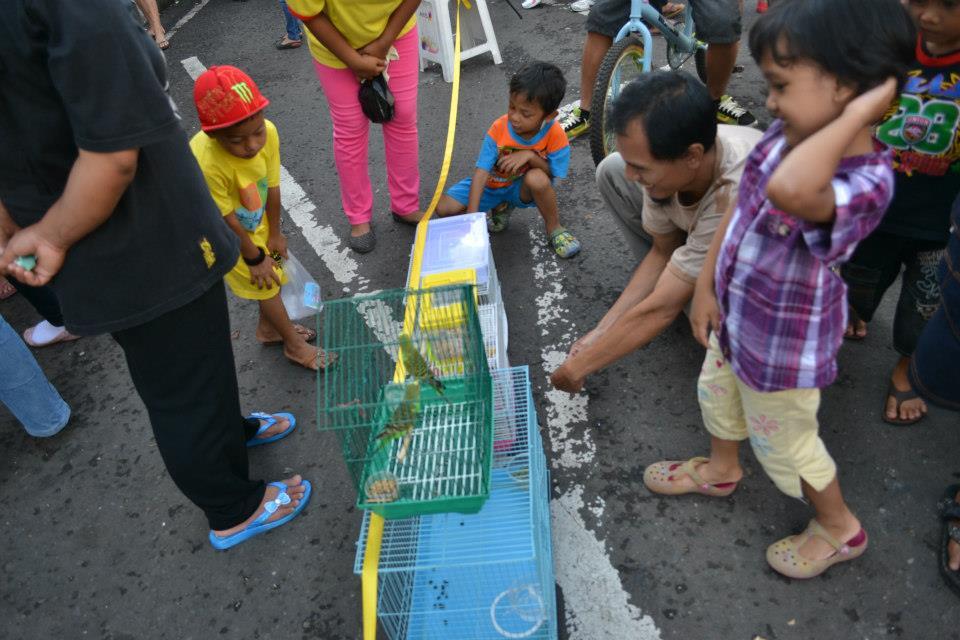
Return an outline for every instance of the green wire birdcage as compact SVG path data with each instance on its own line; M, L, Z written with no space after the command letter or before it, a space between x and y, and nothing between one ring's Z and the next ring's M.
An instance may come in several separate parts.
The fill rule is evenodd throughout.
M478 317L474 286L447 286L422 290L402 289L326 302L323 347L337 362L319 375L320 428L336 432L348 470L358 494L357 505L391 519L440 512L474 513L481 508L489 495L492 448L492 385Z

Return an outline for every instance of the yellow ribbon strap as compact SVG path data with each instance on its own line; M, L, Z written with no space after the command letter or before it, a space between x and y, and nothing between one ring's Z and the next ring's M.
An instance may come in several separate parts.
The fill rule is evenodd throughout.
M453 78L446 143L438 182L431 201L423 217L417 226L413 257L410 270L409 281L414 288L419 288L422 258L427 236L427 223L435 211L443 192L447 179L453 151L457 118L460 75L461 41L460 20L460 5L463 4L468 10L472 7L469 0L460 0L457 5L453 69ZM363 631L365 640L376 640L377 618L378 569L384 524L384 517L371 512L370 517L362 571ZM411 335L415 318L415 298L410 298L406 308L403 329L407 335ZM404 375L399 360L395 377Z

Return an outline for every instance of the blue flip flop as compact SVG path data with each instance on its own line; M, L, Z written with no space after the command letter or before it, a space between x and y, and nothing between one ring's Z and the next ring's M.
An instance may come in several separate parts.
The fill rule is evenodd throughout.
M298 506L288 515L271 522L265 522L277 509L288 504L292 501L287 491L288 486L281 482L272 482L267 485L276 487L280 490L275 499L265 504L263 513L240 532L227 536L218 536L211 530L209 534L210 543L215 549L225 550L258 535L267 532L288 522L295 517L304 509L308 502L312 491L311 485L309 481L303 479L302 484L305 488L305 492Z
M285 413L279 412L271 415L263 412L256 412L246 417L249 419L258 419L267 421L265 424L261 425L254 437L247 441L246 445L248 448L273 442L283 438L290 434L295 429L296 423L296 418L290 413ZM268 438L258 438L256 437L277 423L277 419L273 416L285 417L289 422L289 427L283 431Z

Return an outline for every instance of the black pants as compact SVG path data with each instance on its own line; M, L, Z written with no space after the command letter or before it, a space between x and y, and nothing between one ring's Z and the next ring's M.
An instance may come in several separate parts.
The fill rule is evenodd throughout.
M53 290L49 287L35 287L20 282L15 278L8 278L8 280L18 291L35 309L40 315L52 325L60 327L64 326L64 322L59 302Z
M903 268L902 284L894 319L893 336L894 347L902 356L910 356L927 321L937 309L940 299L940 289L937 274L937 266L943 254L943 243L905 238L882 232L876 232L860 243L850 261L841 267L841 273L848 286L848 302L864 322L869 322L887 290L895 281Z
M198 299L145 324L114 333L114 337L124 351L133 382L148 411L157 445L168 471L178 488L206 514L211 529L220 530L235 526L250 516L259 506L265 491L264 481L249 479L246 441L255 434L259 421L244 419L241 414L224 285L221 281Z

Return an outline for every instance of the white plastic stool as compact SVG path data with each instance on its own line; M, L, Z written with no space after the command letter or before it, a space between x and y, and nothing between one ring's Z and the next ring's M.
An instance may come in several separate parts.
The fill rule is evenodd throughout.
M451 3L459 0L423 0L418 8L417 17L420 41L419 46L421 71L425 69L427 61L441 64L444 81L452 82L453 74L454 42L454 24L451 20ZM470 9L464 4L461 8L461 43L468 34L483 34L484 41L460 52L462 61L488 52L492 53L494 64L501 64L502 60L494 31L485 0L469 0ZM456 4L452 10L456 12Z

